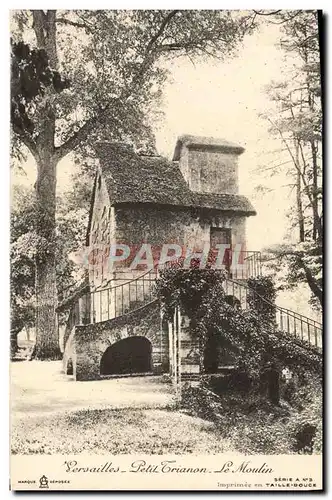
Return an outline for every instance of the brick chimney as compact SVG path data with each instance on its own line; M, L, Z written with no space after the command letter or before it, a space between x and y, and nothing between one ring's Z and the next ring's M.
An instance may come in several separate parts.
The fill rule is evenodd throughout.
M244 148L236 144L220 139L183 135L178 138L174 153L173 161L179 161L179 167L190 189L194 192L220 194L224 193L229 194L238 194L238 156L244 152Z

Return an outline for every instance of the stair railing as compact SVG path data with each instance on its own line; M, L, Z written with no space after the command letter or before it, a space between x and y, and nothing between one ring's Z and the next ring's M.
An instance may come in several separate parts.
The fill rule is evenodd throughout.
M86 294L81 299L86 300L86 310L90 312L90 317L88 322L86 319L85 323L96 323L121 316L133 309L133 305L140 307L153 300L153 286L158 276L158 270L155 268L149 270L137 277L119 284L104 288L106 287L91 291Z
M154 268L133 279L120 284L83 293L78 299L84 304L85 315L81 323L96 323L117 317L127 313L135 306L140 307L154 300L154 284L158 276L158 268ZM237 281L229 277L224 282L225 293L236 298L239 302L242 309L249 309L248 299L249 291L255 294L259 299L267 304L275 311L276 327L282 331L292 335L296 338L306 341L317 347L322 347L322 324L317 321L293 311L273 304L246 285L242 281ZM260 274L260 260L257 255L260 252L253 252L248 257L251 261L254 269Z
M276 327L282 331L291 335L298 339L308 342L316 347L322 347L322 324L319 322L303 315L288 309L274 304L270 302L248 286L240 282L228 278L224 282L226 295L231 295L237 299L242 309L248 309L248 299L249 291L254 294L262 301L271 307L271 309L275 311Z
M241 266L232 265L230 270L228 270L231 279L245 280L251 277L256 277L262 274L261 257L261 252L257 251L240 251L237 256L238 258L238 263Z

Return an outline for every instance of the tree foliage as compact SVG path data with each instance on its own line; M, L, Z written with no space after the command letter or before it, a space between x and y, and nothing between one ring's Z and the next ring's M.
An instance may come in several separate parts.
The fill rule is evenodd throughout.
M141 141L146 137L152 138L150 125L151 115L160 102L162 86L169 74L163 63L168 58L187 56L192 58L203 57L213 57L224 58L233 54L245 34L253 29L249 22L250 15L235 15L228 11L177 11L157 10L149 11L95 10L87 11L77 10L73 11L19 11L13 16L17 26L13 36L19 41L26 31L31 32L33 47L30 52L30 59L46 54L53 73L43 70L39 74L43 79L46 73L46 85L55 74L66 91L58 93L58 87L53 87L51 104L55 117L55 132L54 145L60 157L71 152L79 145L93 142L100 135L123 140L127 138ZM41 133L38 109L43 110L42 102L33 112L26 111L35 126L36 138Z
M32 118L38 104L38 100L42 98L45 94L46 89L51 87L54 92L60 92L69 86L69 82L61 77L58 71L52 70L49 65L49 60L45 49L31 49L29 45L21 41L16 43L12 41L11 46L12 55L11 62L11 122L14 130L18 135L23 134L30 135L32 139L36 132L36 128Z
M32 189L19 186L15 186L12 195L11 230L11 323L12 355L17 348L16 338L21 329L35 326L35 258L38 246L42 245L36 232L35 209L35 194ZM56 223L57 245L56 273L57 283L57 289L59 296L63 295L67 289L82 279L82 269L74 264L68 257L70 253L76 251L83 241L87 225L88 211L88 205L80 197L78 192L74 199L67 192L58 197L58 210Z
M269 124L271 133L279 140L284 154L277 153L271 166L262 168L275 176L282 172L289 180L293 202L288 215L289 223L288 232L286 236L287 244L270 249L270 261L275 269L286 269L286 281L282 286L293 287L302 281L308 285L316 302L322 305L322 247L323 225L322 182L322 112L320 67L319 26L317 11L305 10L292 12L280 11L273 16L275 22L281 23L282 38L281 45L285 54L285 63L290 68L283 80L271 83L268 89L268 94L275 107L263 115Z
M30 245L35 242L34 225L34 198L33 193L22 188L19 189L14 189L13 196L13 203L10 221L10 227L11 231L10 236L11 278L10 298L11 318L11 355L14 356L17 349L17 334L25 327L33 326L35 313L34 289L35 271L33 252Z

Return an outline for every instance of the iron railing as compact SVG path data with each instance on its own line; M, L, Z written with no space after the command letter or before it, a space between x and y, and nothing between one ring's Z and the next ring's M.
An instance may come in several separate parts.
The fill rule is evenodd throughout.
M248 298L249 292L254 294L262 301L269 305L271 310L275 312L275 327L281 331L291 335L296 338L307 342L316 347L322 348L322 324L319 322L291 310L273 304L243 283L227 278L224 283L224 289L227 296L234 297L238 302L233 305L237 305L243 309L249 309Z
M97 323L121 316L154 300L154 285L158 275L158 268L154 268L133 279L122 282L118 277L111 282L114 285L82 293L73 306L69 321L73 321L77 324ZM322 347L322 325L317 321L285 308L274 305L244 284L242 280L254 276L261 275L261 265L260 252L242 252L239 260L245 263L243 269L233 270L224 282L224 288L229 300L245 310L249 309L248 299L249 291L255 294L259 299L268 304L275 313L275 327L297 338L306 341L317 347Z
M85 300L85 306L87 313L84 323L96 323L117 317L127 313L136 308L140 307L154 299L153 288L158 275L158 269L152 269L133 279L119 283L117 282L121 281L118 277L112 282L117 284L110 287L91 291L80 298Z
M306 340L311 344L317 347L322 347L322 324L310 318L304 316L288 309L277 306L276 309L276 317L277 323L281 331L285 331L302 340Z
M243 252L240 252L240 260L243 254L244 269L243 268L242 275L240 269L233 277L237 279L247 279L251 277L256 277L262 275L261 252L257 251L247 251ZM243 273L244 270L244 274Z
M245 280L251 277L256 277L262 274L261 256L261 252L257 251L241 251L243 250L237 252L233 249L226 250L223 262L224 267L227 274L230 278L234 279Z

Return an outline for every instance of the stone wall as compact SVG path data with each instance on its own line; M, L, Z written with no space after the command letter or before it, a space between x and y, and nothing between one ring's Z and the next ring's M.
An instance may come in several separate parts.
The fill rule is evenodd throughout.
M75 331L75 327L73 327L66 343L64 352L63 357L63 372L67 375L73 375L76 380L76 350Z
M181 384L188 382L193 385L200 381L203 374L201 370L200 357L200 343L198 337L193 331L190 325L190 319L186 316L180 313L178 307L172 321L168 323L169 335L170 365L170 374L175 385L181 382ZM233 350L220 346L218 352L218 370L232 369L237 364L239 356L235 349Z
M179 165L182 173L191 190L196 192L222 194L220 193L234 194L238 194L238 154L230 151L220 151L202 146L199 148L183 148Z
M90 250L89 259L89 279L91 287L99 287L106 283L111 278L111 270L109 267L107 257L103 264L101 262L101 255L103 248L109 246L114 240L115 220L114 213L114 209L111 205L105 181L100 169L98 169L96 176L96 181L95 196L93 202L93 208L91 220L91 225L89 239ZM95 251L100 252L98 256L92 253L91 248L95 248Z
M158 301L154 302L132 312L119 317L100 323L77 326L75 328L76 370L76 380L96 380L101 378L100 373L100 364L102 356L109 346L125 338L136 336L142 336L147 338L152 344L152 372L157 373L168 372L169 364L168 334L161 327L160 309Z
M170 373L175 384L180 380L183 382L188 381L197 381L200 377L200 364L199 341L194 335L190 327L190 322L188 317L181 315L177 308L173 321L169 325L170 363Z
M210 228L230 228L232 232L232 244L245 244L245 232L246 218L242 216L230 215L207 209L196 210L153 206L126 206L124 207L116 207L114 212L115 228L112 238L114 242L128 245L132 251L131 257L125 261L115 262L107 276L107 284L94 281L90 282L91 286L97 285L96 290L91 296L91 320L95 322L104 321L130 311L155 297L153 290L155 276L146 276L144 280L140 279L131 284L127 282L139 278L149 269L145 264L133 269L128 268L143 243L150 243L155 258L154 263L158 262L162 245L176 243L183 247L183 257L188 248L198 252L202 251L205 244L210 245Z
M162 245L176 243L182 246L184 255L189 248L197 252L203 251L204 244L210 244L210 227L230 228L232 232L232 244L245 244L245 217L223 215L210 210L201 211L194 213L189 209L180 210L158 207L132 207L116 208L115 215L116 221L115 242L125 244L134 249L133 254L137 253L142 244L149 243L152 247L154 257L159 258ZM95 292L91 297L92 316L96 322L103 321L127 312L154 298L154 280L157 276L152 272L142 278L143 274L147 272L148 267L143 265L131 270L129 266L132 260L128 259L124 261L115 263L107 290ZM129 284L130 280L136 280Z
M191 209L187 208L179 209L157 206L137 206L133 207L127 206L123 208L117 207L115 212L116 226L115 234L116 242L139 246L146 242L154 246L160 246L167 243L175 243L192 248L202 249L204 244L210 242L210 227L227 228L232 228L232 244L241 243L245 244L246 236L245 231L246 217L238 215L223 214L214 210L204 209ZM117 266L117 271L129 266L121 264Z

